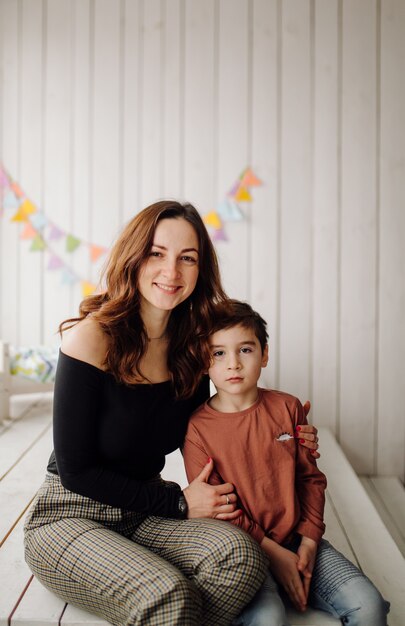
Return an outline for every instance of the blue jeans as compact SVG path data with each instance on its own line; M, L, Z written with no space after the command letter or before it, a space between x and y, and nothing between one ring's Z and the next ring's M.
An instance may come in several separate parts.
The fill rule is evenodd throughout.
M340 620L347 626L386 626L387 622L386 616L389 610L389 603L384 600L378 590L366 576L340 553L331 546L326 540L322 540L319 546L311 583L311 588L309 598L309 605L313 608L324 610ZM270 573L262 587L238 618L232 622L232 626L289 626L283 601L279 593L277 584Z

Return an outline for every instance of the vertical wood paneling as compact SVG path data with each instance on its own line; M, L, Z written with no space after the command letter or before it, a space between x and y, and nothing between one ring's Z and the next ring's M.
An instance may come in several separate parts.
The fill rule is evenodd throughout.
M92 102L93 109L92 130L92 169L91 180L92 186L90 214L91 218L91 241L97 244L110 245L112 235L116 234L119 226L120 172L120 127L119 123L120 69L120 3L115 0L96 0L94 4L94 66Z
M343 84L342 107L342 219L341 262L341 342L340 439L355 469L361 473L373 468L373 432L375 425L375 361L376 243L376 17L376 3L368 0L360 0L356 3L344 2L343 19L343 49L342 70Z
M339 110L338 59L338 0L317 0L315 6L314 54L315 61L314 74L314 137L313 246L313 301L312 392L311 396L313 405L312 420L335 430L337 417L337 370L338 366L337 353L338 327L338 295L339 279L338 256L339 233L338 178Z
M54 3L47 3L44 18L44 31L42 41L42 47L44 51L44 77L36 76L37 86L42 89L44 100L43 104L45 113L43 117L44 129L44 159L42 164L43 174L39 168L34 171L38 181L43 177L45 187L39 207L52 222L70 234L72 228L71 161L71 143L72 139L71 110L71 13L69 4L64 3L59 6ZM45 344L53 344L58 342L57 327L60 322L75 311L70 311L70 289L61 283L60 272L44 271L41 276L44 282L43 332ZM61 243L52 250L57 254L64 254ZM44 269L49 262L50 255L47 251L44 255ZM66 262L71 265L71 257L65 256ZM33 48L41 50L41 47L33 42ZM41 117L36 124L41 128Z
M42 64L44 51L43 46L35 44L43 39L43 0L23 0L21 7L21 65L20 138L20 182L27 196L39 207L42 199L42 92L43 70ZM30 242L25 241L20 243L19 311L18 309L19 339L24 346L31 341L38 343L42 342L41 324L43 295L43 252L30 253ZM16 228L21 233L25 224L19 224Z
M219 197L223 199L247 164L251 155L249 138L250 123L248 118L250 101L249 62L251 51L249 47L249 35L250 3L245 0L224 0L219 3L218 86L218 185ZM250 273L248 273L250 251L249 246L249 221L251 217L251 208L249 203L242 203L241 207L247 221L226 223L227 242L218 245L225 288L231 296L242 299L248 299L249 292Z
M277 332L279 323L277 315L279 241L278 236L279 215L278 210L278 171L277 150L279 113L277 85L279 80L278 53L279 35L278 31L279 17L277 0L266 3L256 0L253 5L252 114L252 161L251 165L254 171L264 181L264 186L252 189L253 199L251 211L251 239L250 243L251 257L251 304L268 322L270 361L263 375L263 381L274 388L279 385L275 375L278 338Z
M202 3L197 0L190 0L185 3L185 13L184 34L185 38L184 97L184 140L183 167L184 195L185 199L195 204L203 213L207 213L215 202L213 158L215 154L215 142L214 131L216 106L215 95L217 91L214 68L217 60L214 56L215 43L214 39L215 1L211 0Z
M280 347L278 356L281 388L305 400L309 392L310 328L311 242L312 233L311 136L311 95L310 0L298 3L288 0L282 3L282 32L281 155L281 216L280 239L281 252L279 313L280 317Z
M20 5L13 0L2 0L2 22L1 26L2 38L2 138L1 136L2 160L4 165L16 178L20 175L19 164L19 140L20 128L19 124L20 100L20 50L19 45L21 33L20 28ZM1 255L0 274L2 296L0 300L2 321L1 328L3 338L7 337L8 342L19 343L20 336L18 320L19 292L19 249L18 232L15 224L11 224L9 220L13 213L7 208L2 218L1 233Z
M70 217L69 226L70 231L74 236L89 242L92 238L91 220L93 213L92 178L93 96L94 50L94 17L92 0L75 0L71 9L71 38L72 42L71 61L71 123L72 133L71 156L71 190L72 204L71 209L68 213ZM92 277L88 250L86 246L81 246L72 254L68 255L69 263L76 275L90 281ZM64 313L62 319L78 315L78 307L82 297L82 291L80 282L75 282L70 288L65 285L61 287L69 291L71 296L69 314ZM97 275L93 274L95 281Z
M122 164L123 172L123 218L125 222L138 212L140 208L140 188L141 166L139 156L140 152L139 148L140 140L139 126L140 72L139 67L141 62L140 45L140 34L142 26L140 22L140 5L142 0L126 0L124 7L124 65L122 69L123 75L123 99L122 108L123 118L122 122L123 136L123 160Z
M378 378L379 382L378 405L377 472L383 474L394 474L405 478L404 456L405 424L403 402L403 392L405 388L405 370L404 366L405 344L405 206L405 134L404 130L405 88L403 65L398 59L405 59L405 4L400 0L389 0L381 3L381 113L380 144L381 148L380 165L380 225L379 238L380 248L379 289Z
M162 75L162 34L163 26L160 0L148 0L144 2L143 13L143 65L141 89L142 124L140 140L141 140L141 166L139 172L141 176L141 209L160 198L163 194L163 144L162 140L163 134L162 122L163 118L162 108L164 104L162 100L163 90Z
M182 167L183 129L182 111L184 87L184 60L183 56L184 28L184 14L181 0L164 0L164 12L162 17L164 25L164 38L162 43L163 99L163 188L162 192L164 197L171 198L179 198L183 195L182 182Z

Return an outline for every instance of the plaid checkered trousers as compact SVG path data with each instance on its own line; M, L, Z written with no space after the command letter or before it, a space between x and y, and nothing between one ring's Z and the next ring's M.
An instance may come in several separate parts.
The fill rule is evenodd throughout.
M266 574L266 564L260 547L245 533L227 522L202 519L178 520L140 514L105 505L67 490L62 486L58 475L47 474L25 521L25 557L30 568L43 585L67 602L85 609L118 626L140 625L149 626L228 626L258 590Z

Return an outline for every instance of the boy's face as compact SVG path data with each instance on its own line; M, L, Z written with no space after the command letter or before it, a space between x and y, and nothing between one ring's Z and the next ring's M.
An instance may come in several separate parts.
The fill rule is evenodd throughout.
M253 330L238 326L218 331L212 335L209 342L210 346L211 362L208 372L217 390L233 395L246 393L255 388L261 373L261 369L267 365L268 359L268 346L263 353L260 344Z

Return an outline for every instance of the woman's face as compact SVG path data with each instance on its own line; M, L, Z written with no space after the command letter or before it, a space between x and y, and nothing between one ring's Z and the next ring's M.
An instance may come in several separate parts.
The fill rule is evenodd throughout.
M199 248L197 235L192 225L183 218L165 218L158 222L154 235L153 244L148 257L144 262L139 273L138 287L144 304L148 303L157 309L169 311L185 300L193 291L197 282L199 271Z

